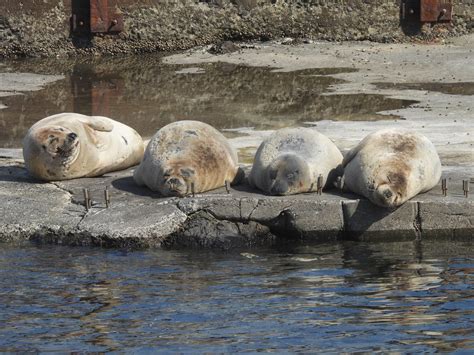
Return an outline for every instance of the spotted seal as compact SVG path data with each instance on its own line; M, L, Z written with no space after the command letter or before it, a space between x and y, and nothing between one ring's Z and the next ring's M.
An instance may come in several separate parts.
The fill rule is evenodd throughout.
M330 186L336 177L343 158L341 153L332 141L312 128L284 128L274 132L263 141L257 150L252 168L249 177L249 181L251 185L271 195L287 195L315 191L318 187L317 182L320 175L325 187Z
M133 129L123 124L106 117L98 116L90 116L74 113L60 113L40 120L29 129L23 140L23 152L26 168L32 176L47 181L72 179L76 178L100 176L108 172L124 169L139 163L143 155L144 145L141 136Z
M152 138L147 146L143 160L134 173L134 181L141 186L146 186L152 190L158 192L164 196L184 196L188 194L208 191L224 186L226 182L237 183L241 178L242 173L238 166L237 154L223 135L217 130L208 124L197 121L186 120L172 123L161 128Z
M348 152L343 161L344 173L343 180L344 188L366 197L375 204L383 207L394 208L402 204L419 193L429 191L439 182L441 175L441 163L437 152L431 141L423 135L417 132L400 129L383 129L370 134L363 139L358 145Z

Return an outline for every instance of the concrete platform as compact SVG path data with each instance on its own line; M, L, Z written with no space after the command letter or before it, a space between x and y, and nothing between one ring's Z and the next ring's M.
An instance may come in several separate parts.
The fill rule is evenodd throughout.
M147 189L134 186L131 169L97 178L90 178L51 183L41 183L28 176L20 158L20 150L0 150L0 216L0 241L14 243L33 242L72 245L91 245L108 247L133 248L155 247L178 248L186 247L231 249L273 245L279 243L307 243L339 239L365 240L470 239L474 237L474 203L472 194L467 198L463 196L462 181L473 174L470 167L444 167L443 176L448 179L448 196L443 198L440 185L428 193L422 194L393 211L383 209L356 195L344 193L334 190L325 191L322 195L306 194L287 197L267 196L253 190L246 184L233 187L228 195L225 188L187 198L163 198ZM84 205L83 188L88 188L93 201L92 208L87 212ZM112 206L105 208L104 190L107 185L110 192Z

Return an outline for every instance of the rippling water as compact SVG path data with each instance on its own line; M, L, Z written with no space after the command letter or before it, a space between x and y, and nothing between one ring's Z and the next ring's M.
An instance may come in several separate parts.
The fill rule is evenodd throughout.
M0 251L0 351L165 351L180 352L289 351L394 351L411 352L464 350L468 352L474 348L474 244L430 242L420 245L407 242L370 244L346 242L329 244L228 254L199 251L125 251L47 246L16 247L2 244Z

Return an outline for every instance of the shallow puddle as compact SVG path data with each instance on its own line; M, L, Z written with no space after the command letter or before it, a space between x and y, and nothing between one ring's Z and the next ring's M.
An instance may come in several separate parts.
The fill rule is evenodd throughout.
M376 83L377 87L381 89L411 90L419 90L436 92L440 92L445 94L454 95L474 95L474 82L468 82L446 83L436 83L432 82L430 83Z
M377 114L377 112L405 108L416 101L391 99L380 95L322 95L331 91L329 86L343 82L329 75L354 70L349 68L323 69L310 69L291 72L279 72L273 68L241 66L225 63L202 64L191 66L183 66L162 64L159 55L138 57L104 58L73 60L50 60L30 59L4 62L0 72L29 73L64 75L64 79L48 84L42 90L25 92L18 89L19 95L0 97L0 115L0 147L20 147L22 138L30 126L39 119L60 112L77 112L90 115L104 115L130 125L145 137L150 137L163 125L177 120L192 119L204 121L220 129L244 127L252 127L257 130L303 125L306 121L318 121L323 119L340 120L370 120L399 118L395 116Z

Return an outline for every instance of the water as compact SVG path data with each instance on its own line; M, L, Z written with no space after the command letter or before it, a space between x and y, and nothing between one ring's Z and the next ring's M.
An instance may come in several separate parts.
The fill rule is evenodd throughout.
M21 147L21 140L29 127L39 119L60 112L77 112L89 115L105 115L129 125L145 137L150 137L163 125L182 119L193 119L207 122L219 129L251 127L257 130L303 125L306 121L316 121L324 119L341 120L374 120L399 118L392 115L383 115L376 112L405 108L417 101L387 98L382 95L363 94L347 95L323 95L331 92L330 87L343 81L329 75L354 70L349 68L323 69L309 69L290 72L279 72L267 67L252 67L223 63L212 63L189 66L162 64L158 55L136 57L106 58L67 60L44 59L7 61L2 62L0 73L34 73L48 75L63 75L64 79L49 84L39 91L22 91L20 84L18 90L21 95L0 97L0 114L0 147ZM0 95L7 89L0 84Z
M50 246L3 246L0 250L0 351L94 351L231 352L240 351L315 352L397 351L411 353L455 350L471 352L474 348L474 243L430 242L421 245L408 242L371 244L347 242L256 251L230 254L199 251L174 251L164 250L128 251Z
M96 351L233 352L237 351L324 352L391 351L399 352L474 351L474 244L433 242L417 245L410 243L362 243L342 242L303 247L299 246L239 253L158 250L132 251L46 246L24 246L0 245L0 351ZM311 69L285 73L268 68L255 68L222 63L191 66L163 65L157 56L64 60L22 60L1 62L0 72L22 72L65 76L36 92L18 89L21 95L0 97L0 127L0 147L19 147L26 130L40 118L63 111L109 116L130 125L147 138L165 124L180 119L199 119L222 129L252 127L257 130L302 125L306 122L324 119L341 120L368 120L398 118L376 112L405 108L415 101L389 99L381 95L326 95L339 80L330 75L354 69ZM427 89L459 94L450 85ZM421 84L405 89L424 89ZM226 130L228 137L237 134ZM463 92L473 87L464 85Z
M424 90L434 92L439 92L444 94L453 95L464 95L469 96L474 95L474 82L457 82L453 83L447 82L428 82L426 83L402 83L404 84L396 83L398 84L390 83L374 83L381 89L386 89L409 90Z

